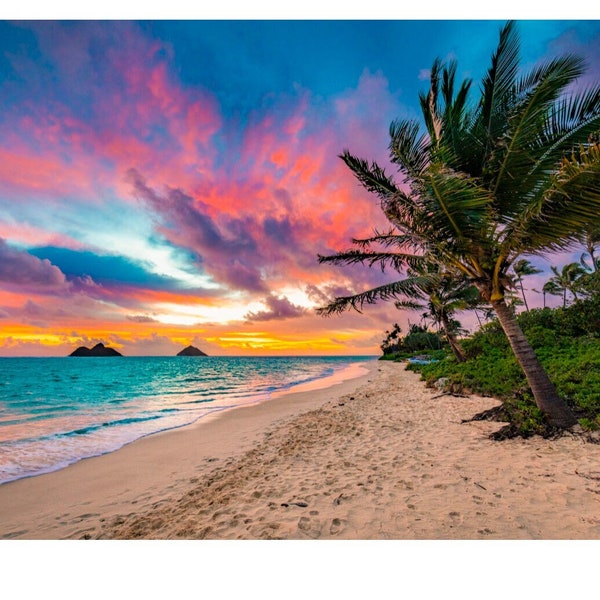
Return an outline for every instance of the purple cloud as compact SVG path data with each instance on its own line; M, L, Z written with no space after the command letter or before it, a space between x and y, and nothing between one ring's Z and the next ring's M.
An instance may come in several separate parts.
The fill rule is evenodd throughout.
M10 247L4 239L0 238L0 281L11 286L30 288L35 288L38 293L55 293L64 291L69 287L64 273L47 259L40 259L26 252Z
M307 309L293 304L285 297L277 297L273 294L265 298L265 304L268 306L266 311L250 312L245 315L245 319L249 321L267 321L301 317L307 313Z

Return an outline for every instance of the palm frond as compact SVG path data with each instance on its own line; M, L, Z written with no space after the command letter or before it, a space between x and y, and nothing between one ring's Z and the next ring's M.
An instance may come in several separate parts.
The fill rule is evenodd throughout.
M378 252L351 249L327 256L318 255L318 259L319 263L343 264L347 265L358 264L362 264L371 267L378 264L383 273L386 267L390 267L397 271L401 271L404 267L417 268L423 263L423 257L414 254L395 252Z
M431 241L448 240L455 240L457 248L462 248L470 239L480 237L482 224L486 222L488 213L493 200L487 189L481 186L474 180L461 173L450 170L440 165L430 167L422 179L422 193L421 198L423 209L428 215L427 223Z
M423 310L427 308L426 304L418 303L414 301L408 300L404 300L402 301L396 301L394 304L396 308L400 310L404 309L409 310Z
M389 131L390 137L390 141L389 148L391 161L399 166L410 178L418 178L427 165L429 158L429 146L428 137L424 134L419 135L419 124L411 120L396 120L391 123Z
M464 80L461 85L455 97L448 98L448 102L445 107L443 119L443 146L446 153L446 160L452 168L469 173L473 162L473 158L477 150L478 145L471 134L472 112L468 110L467 99L471 84L471 80ZM453 86L449 84L448 94Z
M497 139L487 172L491 176L490 187L496 198L499 213L509 217L520 210L519 201L526 198L523 192L523 178L534 168L535 158L531 152L531 142L539 137L540 125L545 122L545 118L568 85L581 73L583 64L581 59L570 54L553 60L538 67L533 73L526 77L526 82L520 85L525 91L521 94L517 93L518 100L505 115L508 127L504 135ZM519 190L519 195L515 196L515 189Z
M377 244L388 248L392 247L417 250L422 246L418 238L411 234L399 234L394 228L387 233L382 233L375 231L372 237L361 239L352 238L352 244L357 246L365 250L370 250L372 246Z
M589 230L600 223L600 143L590 147L577 149L569 158L564 158L557 173L551 177L551 183L541 198L534 201L508 226L503 230L502 251L522 252L526 249L528 253L536 254L567 249L581 242Z
M481 91L481 101L475 128L480 130L476 137L484 140L485 144L481 161L485 160L491 151L490 144L501 136L506 126L505 114L508 101L512 94L518 71L520 45L514 21L509 21L500 31L499 42L496 50L492 55L490 68L482 82Z
M550 93L551 97L555 98L571 83L585 71L585 61L579 56L572 54L566 54L557 58L540 63L522 77L516 84L515 91L518 98L525 99L541 93L544 95Z
M430 88L427 94L420 92L419 97L423 118L431 141L431 146L434 147L438 145L442 131L442 122L440 117L438 103L440 77L443 67L443 62L437 57L432 66L430 77Z
M363 186L370 192L374 193L383 199L397 192L398 188L392 179L386 175L385 170L380 167L375 162L369 163L365 160L352 156L348 150L344 150L340 157L352 171Z
M546 177L547 173L557 166L563 155L575 145L586 143L590 135L594 133L600 129L600 86L586 90L580 94L575 94L562 99L553 106L540 125L538 136L531 141L530 148L530 153L534 161L522 184L527 189L534 188L536 180Z
M423 298L423 293L421 288L431 278L428 276L421 276L419 277L410 277L405 279L390 283L362 292L353 295L337 297L327 305L317 309L317 314L324 316L341 313L349 309L353 309L361 313L365 304L374 304L379 301L386 301L403 297L416 298Z

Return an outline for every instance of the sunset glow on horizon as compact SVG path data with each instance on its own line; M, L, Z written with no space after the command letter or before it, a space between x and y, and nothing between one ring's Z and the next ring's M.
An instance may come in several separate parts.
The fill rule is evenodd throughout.
M334 296L353 293L394 280L394 274L364 267L318 265L317 256L350 247L351 241L389 227L375 198L364 191L338 156L345 149L387 167L388 128L393 119L419 116L418 92L427 86L428 70L436 56L457 58L460 77L472 77L477 86L497 41L500 21L262 21L71 21L0 22L0 356L65 356L78 346L104 342L126 355L173 355L191 343L210 355L377 354L385 332L394 322L419 321L419 315L401 314L389 303L324 319L314 312ZM589 69L580 84L599 79L600 22L529 21L521 23L523 65L569 50L587 57Z

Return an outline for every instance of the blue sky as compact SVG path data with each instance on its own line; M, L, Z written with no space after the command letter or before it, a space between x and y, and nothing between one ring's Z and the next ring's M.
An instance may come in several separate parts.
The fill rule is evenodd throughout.
M309 89L318 96L328 97L354 86L363 71L382 72L388 80L391 89L398 90L406 103L415 104L418 92L425 84L418 78L423 69L428 69L437 56L457 58L463 75L479 79L488 65L490 52L497 40L498 31L505 20L441 21L414 20L356 21L299 20L290 22L274 20L258 22L238 21L177 21L144 22L142 27L153 36L170 39L173 50L173 65L184 84L205 86L217 94L223 106L242 111L266 101L273 90L293 94L297 86ZM575 40L584 47L594 40L598 41L599 26L596 21L521 21L522 58L525 65L547 54L552 45Z

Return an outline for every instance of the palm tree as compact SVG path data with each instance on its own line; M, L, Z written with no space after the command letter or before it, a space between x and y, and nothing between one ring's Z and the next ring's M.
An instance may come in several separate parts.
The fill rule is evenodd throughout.
M477 308L481 303L477 290L471 283L464 279L456 279L447 273L443 273L437 278L431 279L422 288L424 303L418 303L414 301L396 301L396 307L400 309L405 308L412 310L426 310L422 317L430 319L444 334L457 361L463 362L467 359L457 339L461 324L453 317L457 311Z
M555 295L557 296L563 294L562 290L556 283L553 279L549 279L544 285L542 289L543 297L543 307L546 308L546 294Z
M449 273L441 271L438 263L424 261L413 261L411 267L403 279L360 293L343 297L338 297L328 305L318 310L318 314L327 315L341 312L349 308L354 308L360 312L364 304L372 304L378 300L404 297L395 303L397 308L412 310L427 310L426 314L443 332L457 361L464 362L465 355L457 340L455 314L458 311L478 308L482 303L476 290L472 283L463 278L456 278ZM327 257L319 257L320 262L362 262L375 256L381 257L380 253L365 251L352 251L344 254L342 258L338 255ZM374 239L353 241L367 249ZM388 253L388 260L395 258L400 261L404 255L400 253Z
M582 275L586 274L586 269L579 263L574 262L563 266L560 272L556 266L550 267L554 275L547 283L553 282L554 286L554 295L558 295L562 294L563 298L563 308L566 308L567 298L567 292L571 293L576 302L578 299L577 291L579 281Z
M524 304L528 313L529 309L527 302L523 285L523 278L526 276L541 273L542 271L538 269L527 260L525 259L519 259L513 263L512 267L516 278L516 280L519 285Z
M491 305L525 374L537 404L552 425L567 427L575 423L575 418L554 387L506 303L506 293L511 287L510 266L523 255L535 256L569 248L581 242L585 231L600 221L600 144L589 136L600 129L600 86L568 95L567 88L585 71L582 60L570 54L541 64L521 77L518 72L519 41L514 22L509 22L501 29L499 43L482 83L480 100L472 105L468 103L470 80L455 88L456 63L433 62L429 92L419 94L425 129L422 133L419 121L397 120L390 127L390 157L404 179L398 184L377 164L355 157L347 150L340 156L365 188L379 197L383 211L396 230L397 245L405 249L405 254L372 256L363 260L368 264L410 264L426 254L435 258L445 270L462 275L477 287L482 301Z

